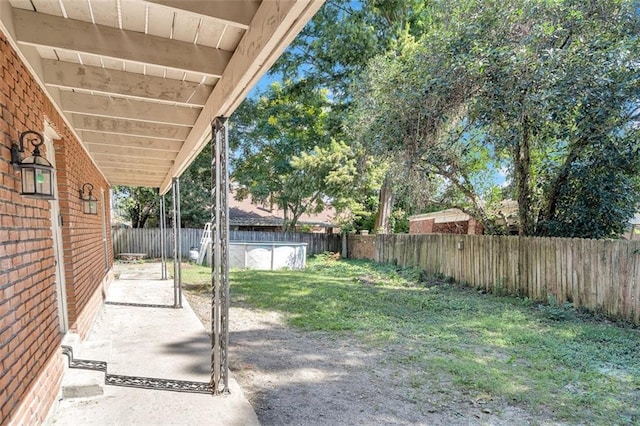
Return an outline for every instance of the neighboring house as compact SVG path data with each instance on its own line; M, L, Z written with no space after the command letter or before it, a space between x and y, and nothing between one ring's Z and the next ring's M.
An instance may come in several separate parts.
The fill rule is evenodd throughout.
M484 231L482 224L478 222L469 215L457 208L453 208L436 212L411 216L409 218L410 229L409 234L428 234L433 233L460 234L481 235ZM517 234L518 216L518 203L514 200L507 199L500 202L497 214L498 216L497 221L508 229L510 234Z
M225 121L322 4L323 0L274 1L233 0L221 7L215 2L85 0L0 0L0 424L5 425L46 424L61 394L64 361L61 344L66 334L76 333L82 340L88 333L114 279L109 190L111 185L146 186L166 194L212 136L212 119L216 119L216 138L226 141ZM19 139L28 131L37 145L41 136L40 156L52 163L55 173L39 168L32 174L27 173L27 158L34 156L34 144L28 139L18 159ZM35 192L53 188L53 198L32 198Z
M436 212L411 216L409 218L409 234L431 234L435 233L454 234L472 234L479 235L483 233L482 225L470 216L459 209L454 208Z
M241 201L236 198L232 191L229 209L230 226L232 230L247 231L260 231L277 232L282 231L284 220L284 212L276 206L270 206L266 203L260 204L253 204L249 196ZM303 214L299 219L296 226L297 231L324 233L331 233L340 227L333 220L336 215L335 209L329 205L325 210L317 214Z

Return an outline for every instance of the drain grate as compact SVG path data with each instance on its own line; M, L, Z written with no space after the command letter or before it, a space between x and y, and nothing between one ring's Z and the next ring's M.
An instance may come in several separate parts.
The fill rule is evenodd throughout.
M208 383L166 379L142 377L106 374L106 384L114 386L128 387L179 392L210 394L212 393L211 387Z
M105 304L108 305L122 306L137 307L158 308L174 308L176 307L172 305L152 304L133 303L125 302L118 302L106 301Z
M74 359L72 347L62 345L62 349L63 355L67 355L69 368L90 370L104 372L106 385L137 388L144 389L207 394L213 394L212 389L209 383L157 378L131 376L110 374L107 371L107 363L103 361Z

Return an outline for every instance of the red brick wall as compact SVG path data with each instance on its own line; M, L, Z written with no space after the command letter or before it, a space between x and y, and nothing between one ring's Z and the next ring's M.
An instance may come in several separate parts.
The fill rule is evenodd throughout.
M429 219L411 220L409 234L429 234L433 233L452 234L468 234L481 235L483 231L482 225L478 223L473 219L469 219L468 221L461 221L440 223L436 223L434 218Z
M410 234L428 234L434 232L435 219L421 219L419 220L410 220L409 224L410 228L409 231Z
M44 367L42 372L37 378L32 388L27 394L9 423L10 426L35 425L46 423L47 415L51 412L51 408L56 402L59 393L53 391L61 388L62 376L64 369L64 363L66 360L59 349Z
M375 259L375 245L376 239L375 235L348 235L347 251L349 258L358 259L368 259L372 260Z
M467 234L468 228L468 221L456 221L458 222L435 223L433 230L433 233L454 234Z
M61 370L49 366L55 357L59 362L59 347L61 339L57 308L54 255L50 216L50 205L48 201L25 198L20 195L20 178L11 165L10 147L22 131L29 130L44 131L44 122L48 122L62 139L55 142L58 181L59 185L58 194L63 222L63 238L70 325L77 328L77 318L84 313L85 307L96 293L101 295L105 281L105 265L103 252L101 216L90 216L81 214L78 188L85 182L92 183L96 189L95 195L100 199L100 187L105 190L108 204L108 186L57 112L4 36L0 31L0 420L21 423L18 413L29 413L24 422L30 423L29 418L43 420L58 390ZM108 249L111 254L110 233L107 233ZM49 396L33 399L34 393ZM83 320L84 328L88 328L88 320ZM97 310L93 301L90 309ZM101 214L105 210L100 202Z
M87 307L104 277L106 272L104 256L102 217L105 212L99 188L105 189L106 212L110 212L108 187L104 179L95 168L86 153L74 138L60 140L55 142L58 189L60 208L64 223L62 229L67 300L70 328L84 337L88 331L88 326L78 322L79 317ZM93 195L98 199L98 215L83 214L79 191L85 182L94 185ZM109 258L108 264L110 269L113 261L112 254L110 228L108 225L107 236L107 250ZM100 289L101 294L107 290ZM92 306L96 310L99 306Z

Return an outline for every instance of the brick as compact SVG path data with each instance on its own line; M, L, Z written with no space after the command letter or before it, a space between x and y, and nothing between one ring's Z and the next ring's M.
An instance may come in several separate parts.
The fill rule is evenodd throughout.
M108 186L63 120L7 42L5 37L0 31L0 282L0 338L0 375L6 383L0 382L0 405L3 419L13 416L16 424L40 423L54 400L62 372L61 366L50 361L59 357L59 345L61 337L58 327L56 296L54 281L55 273L51 231L50 205L47 201L24 198L19 193L20 181L9 163L11 142L16 140L21 129L42 129L45 117L63 138L54 142L57 167L58 191L60 209L65 225L63 229L63 250L70 323L75 324L82 335L86 334L102 302L100 292L104 271L101 225L101 218L82 215L77 190L81 182L90 182L108 192ZM17 375L20 380L12 381L10 391L8 380ZM106 245L111 248L110 235Z

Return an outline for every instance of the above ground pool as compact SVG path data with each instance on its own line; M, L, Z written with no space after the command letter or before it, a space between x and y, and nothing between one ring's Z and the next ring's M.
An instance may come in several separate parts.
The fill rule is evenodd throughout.
M307 243L281 242L283 241L269 242L245 242L231 241L229 244L229 262L231 268L266 270L291 269L304 269L306 262L306 249Z

